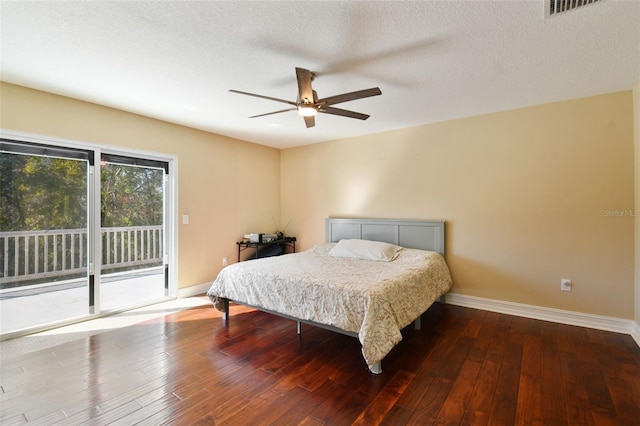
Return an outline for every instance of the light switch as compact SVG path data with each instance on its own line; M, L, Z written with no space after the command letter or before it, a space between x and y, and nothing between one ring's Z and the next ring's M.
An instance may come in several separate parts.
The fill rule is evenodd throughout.
M182 220L183 224L187 225L188 223L189 225L189 215L186 214L182 216Z

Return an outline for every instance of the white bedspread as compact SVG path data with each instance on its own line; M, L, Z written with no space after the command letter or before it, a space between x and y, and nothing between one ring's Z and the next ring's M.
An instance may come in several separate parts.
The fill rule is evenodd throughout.
M358 334L364 358L370 368L380 361L402 338L400 331L420 315L439 297L448 291L452 284L449 270L443 257L437 252L408 249L403 249L397 259L391 262L384 262L327 256L334 243L324 243L304 252L237 263L226 267L222 270L207 293L216 307L221 310L221 298L260 307L294 317L333 326Z

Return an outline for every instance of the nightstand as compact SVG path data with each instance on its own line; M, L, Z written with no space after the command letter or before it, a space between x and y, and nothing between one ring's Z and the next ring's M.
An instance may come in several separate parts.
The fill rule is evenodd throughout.
M241 262L241 252L250 248L256 249L253 257L246 259L256 259L262 257L267 257L284 254L287 252L287 248L290 248L294 254L296 250L296 237L284 237L284 238L268 242L252 242L244 240L236 242L238 249L238 262ZM273 254L268 254L273 249Z

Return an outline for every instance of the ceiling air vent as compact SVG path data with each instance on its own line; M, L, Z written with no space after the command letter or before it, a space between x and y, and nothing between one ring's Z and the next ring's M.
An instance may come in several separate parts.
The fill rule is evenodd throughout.
M602 1L603 0L544 0L545 8L545 17L549 17L553 16L574 10L588 5Z

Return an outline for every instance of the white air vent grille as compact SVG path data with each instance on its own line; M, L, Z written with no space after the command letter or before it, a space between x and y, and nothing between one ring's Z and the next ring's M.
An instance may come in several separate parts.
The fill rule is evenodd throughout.
M577 9L591 4L596 3L603 0L544 0L545 8L545 17L549 17L553 16Z

